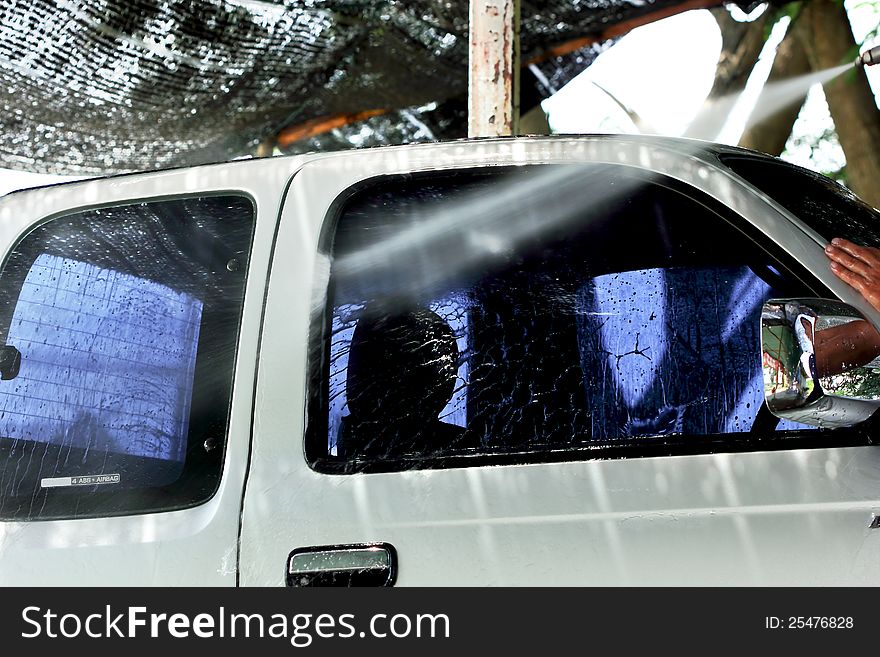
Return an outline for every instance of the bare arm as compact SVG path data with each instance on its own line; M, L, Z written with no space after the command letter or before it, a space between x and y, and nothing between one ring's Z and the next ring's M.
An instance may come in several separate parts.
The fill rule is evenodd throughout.
M880 312L880 249L861 246L841 238L835 238L825 249L825 253L831 261L831 270L839 278L861 293L864 299Z
M839 374L851 369L867 364L880 355L880 333L868 322L861 319L816 332L814 348L818 376Z
M861 320L817 332L815 348L817 369L820 376L837 374L851 368L866 364L880 355L880 333L868 322ZM835 238L825 248L826 255L831 261L830 268L836 276L859 292L871 306L880 311L880 249L861 246L841 238Z

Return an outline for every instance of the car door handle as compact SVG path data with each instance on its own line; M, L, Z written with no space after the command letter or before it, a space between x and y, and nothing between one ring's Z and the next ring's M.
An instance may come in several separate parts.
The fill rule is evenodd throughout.
M299 548L292 551L288 558L286 578L287 585L291 587L352 586L393 586L396 580L397 570L397 557L395 548L387 543L371 543Z

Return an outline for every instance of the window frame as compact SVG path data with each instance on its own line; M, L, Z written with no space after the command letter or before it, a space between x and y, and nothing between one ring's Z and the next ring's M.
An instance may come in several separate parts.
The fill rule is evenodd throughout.
M813 232L823 240L829 241L834 237L841 237L858 242L869 242L867 246L880 246L880 230L876 229L880 217L880 210L873 208L844 186L822 174L767 155L734 153L723 153L718 156L720 163L748 185L771 198L799 221L809 231ZM792 196L779 197L778 190L787 190L796 182L807 182L816 186L824 199L833 199L834 212L852 219L855 225L849 226L810 215L803 204L792 203ZM829 229L834 222L834 230ZM870 230L873 234L864 234ZM771 176L765 175L772 171Z
M330 342L332 335L333 305L336 285L331 271L326 290L316 290L318 311L312 315L309 333L306 403L306 427L303 440L303 453L308 466L318 473L336 475L547 463L725 453L860 446L871 445L871 428L879 421L874 418L855 427L844 429L815 429L763 435L753 431L700 436L670 435L640 438L636 441L614 440L584 446L487 453L435 455L428 457L406 457L371 461L326 456L329 416ZM692 185L654 171L637 170L625 165L617 165L629 172L649 178L651 183L683 196L724 221L777 263L816 297L839 298L822 281L740 214ZM346 188L335 197L322 222L318 242L318 252L322 257L331 258L337 229L345 209L352 197L372 187L397 181L434 180L459 177L492 176L519 169L519 165L503 164L384 174L367 177ZM564 162L528 163L527 167L566 166Z
M54 222L101 210L109 211L137 206L178 202L192 202L212 198L235 198L247 203L247 237L240 242L241 276L228 286L234 288L237 299L232 307L219 303L215 293L205 297L196 353L188 422L186 452L180 475L174 482L164 486L135 487L113 491L94 490L86 495L56 496L47 500L38 514L0 513L0 522L34 522L143 515L173 512L205 505L219 492L225 471L235 374L237 368L246 292L258 219L258 203L253 195L243 190L218 189L204 191L141 197L65 208L31 223L15 237L0 263L0 333L6 337L25 280L39 253L39 248L30 247L24 251L27 265L17 265L14 279L6 279L10 259L21 253L21 246L42 230L47 230ZM193 420L197 404L215 400L218 390L226 400L226 408L197 423ZM204 331L205 327L223 326L223 317L237 314L237 320L224 330ZM224 366L222 377L216 377L216 354L223 354ZM217 445L206 450L204 441L217 438ZM215 378L217 382L207 387L198 384ZM222 424L222 436L214 429ZM128 270L121 273L138 276Z

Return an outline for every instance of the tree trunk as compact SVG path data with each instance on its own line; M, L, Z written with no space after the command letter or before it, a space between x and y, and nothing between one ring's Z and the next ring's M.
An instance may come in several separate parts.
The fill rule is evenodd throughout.
M769 9L757 19L749 23L735 21L725 8L717 8L712 10L722 36L722 46L717 65L713 86L702 108L686 131L685 136L711 140L717 137L727 117L723 112L719 112L719 105L713 102L720 98L741 92L744 88L764 45L766 28L773 12ZM728 103L723 106L728 109L734 104Z
M550 135L551 131L547 115L544 111L540 103L520 117L517 134L524 135Z
M753 22L739 22L734 20L725 8L721 7L711 10L721 31L722 45L717 66L715 79L708 98L717 98L743 89L764 46L766 33L773 11L769 9Z
M740 140L739 145L751 149L778 156L782 153L804 101L800 99L761 122L746 129ZM801 39L806 36L802 21L797 20L789 29L779 46L767 82L769 84L777 80L799 76L809 73L811 68ZM756 107L761 107L765 90L757 100Z
M857 67L825 85L825 93L839 140L847 160L847 180L852 191L874 207L880 207L880 115L863 68ZM812 0L806 3L800 19L805 22L805 37L802 41L812 68L818 71L837 66L850 60L856 45L843 3L838 0Z

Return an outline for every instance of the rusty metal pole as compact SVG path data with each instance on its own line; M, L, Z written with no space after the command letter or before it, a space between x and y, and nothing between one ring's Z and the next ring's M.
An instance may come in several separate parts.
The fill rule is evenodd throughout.
M470 0L469 33L468 128L468 137L508 136L517 134L519 115L520 41L520 0Z

